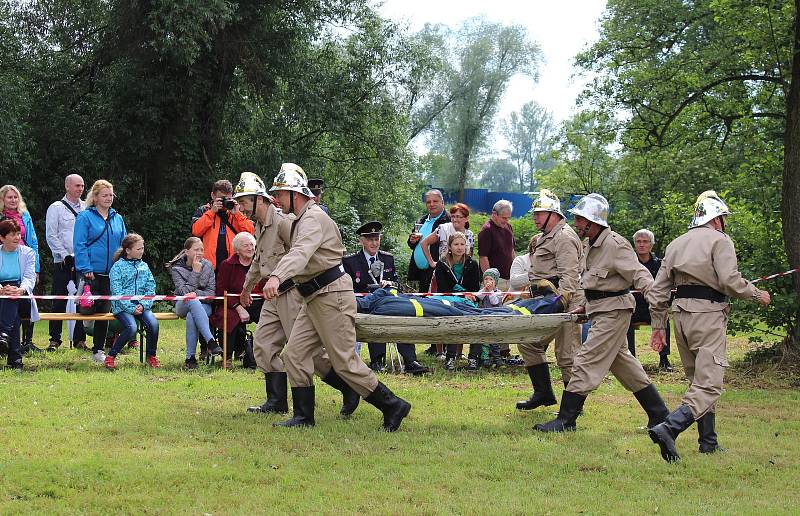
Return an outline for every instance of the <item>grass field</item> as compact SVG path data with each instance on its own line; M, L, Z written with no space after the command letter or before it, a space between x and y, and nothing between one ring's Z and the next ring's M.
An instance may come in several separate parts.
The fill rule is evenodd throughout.
M528 395L531 387L521 366L493 372L448 374L438 371L421 378L387 374L380 378L414 407L396 434L380 432L381 413L364 402L350 420L337 419L340 397L318 381L315 429L273 429L271 423L282 417L245 414L246 406L263 401L263 376L242 368L227 372L204 366L193 372L183 372L183 322L162 323L161 370L149 370L138 364L138 352L121 357L119 371L109 372L91 363L89 353L70 349L26 358L27 372L0 371L0 513L141 513L158 514L359 513L481 513L485 514L594 513L678 513L797 514L800 503L800 399L798 377L775 370L750 367L743 359L747 346L742 339L731 339L729 385L718 406L717 427L726 453L707 456L698 453L694 426L677 441L684 460L667 465L641 427L647 419L632 396L611 377L588 400L576 433L546 436L532 431L533 424L551 419L553 409L517 412L513 404ZM670 375L655 372L656 355L644 349L648 331L639 331L640 356L672 409L685 388L680 366ZM38 323L36 343L46 344L46 324Z

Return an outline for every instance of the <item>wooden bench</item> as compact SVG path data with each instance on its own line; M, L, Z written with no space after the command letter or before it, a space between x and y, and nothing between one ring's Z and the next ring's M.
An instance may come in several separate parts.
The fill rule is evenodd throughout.
M63 313L39 312L40 320L53 321L67 321L71 320L78 321L114 321L115 319L112 313L106 313L87 315L76 313ZM146 345L146 335L144 327L137 323L140 346L139 347L139 354L140 362L144 362L144 356ZM176 320L180 318L174 312L154 312L153 314L157 320Z

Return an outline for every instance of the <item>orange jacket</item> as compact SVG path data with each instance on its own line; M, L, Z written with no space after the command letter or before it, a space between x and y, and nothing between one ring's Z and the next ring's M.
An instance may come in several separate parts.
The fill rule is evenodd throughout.
M216 269L216 253L217 241L222 220L210 208L210 204L198 208L192 226L192 235L199 238L203 241L204 249L204 257L211 262L212 268ZM247 232L254 234L254 223L246 217L241 212L229 212L229 222L236 231L231 231L229 226L226 232L226 245L229 257L233 254L232 242L236 234L240 232Z

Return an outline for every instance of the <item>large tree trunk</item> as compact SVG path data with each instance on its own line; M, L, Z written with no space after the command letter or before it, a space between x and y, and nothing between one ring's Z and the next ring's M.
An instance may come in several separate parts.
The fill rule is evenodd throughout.
M794 31L791 85L786 102L787 110L787 120L784 141L784 163L782 209L782 222L784 241L791 268L800 268L800 0L795 0ZM800 354L800 307L794 315L794 320L788 325L789 331L785 345L787 354ZM792 276L796 295L800 298L800 273Z

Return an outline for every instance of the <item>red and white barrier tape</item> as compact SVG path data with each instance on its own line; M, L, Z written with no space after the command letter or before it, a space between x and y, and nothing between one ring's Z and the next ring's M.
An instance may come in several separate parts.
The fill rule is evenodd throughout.
M141 300L160 301L173 301L190 300L194 299L207 301L214 300L223 300L224 296L201 296L155 295L135 296L113 295L93 295L89 296L73 295L40 295L30 296L26 295L14 296L0 295L0 299L28 299L32 298L38 300L66 300L73 299L75 300L84 299L118 301L137 301ZM404 293L404 294L422 297L451 296L461 296L483 294L487 292L451 292L449 293ZM795 268L782 272L760 277L751 281L753 283L774 279L780 277L787 276L797 272L799 269ZM518 295L527 294L529 291L509 291L505 292L497 292L503 295ZM263 297L263 294L257 294L253 293L251 297ZM239 297L239 294L228 294L227 297ZM366 293L355 293L356 296L366 296Z

